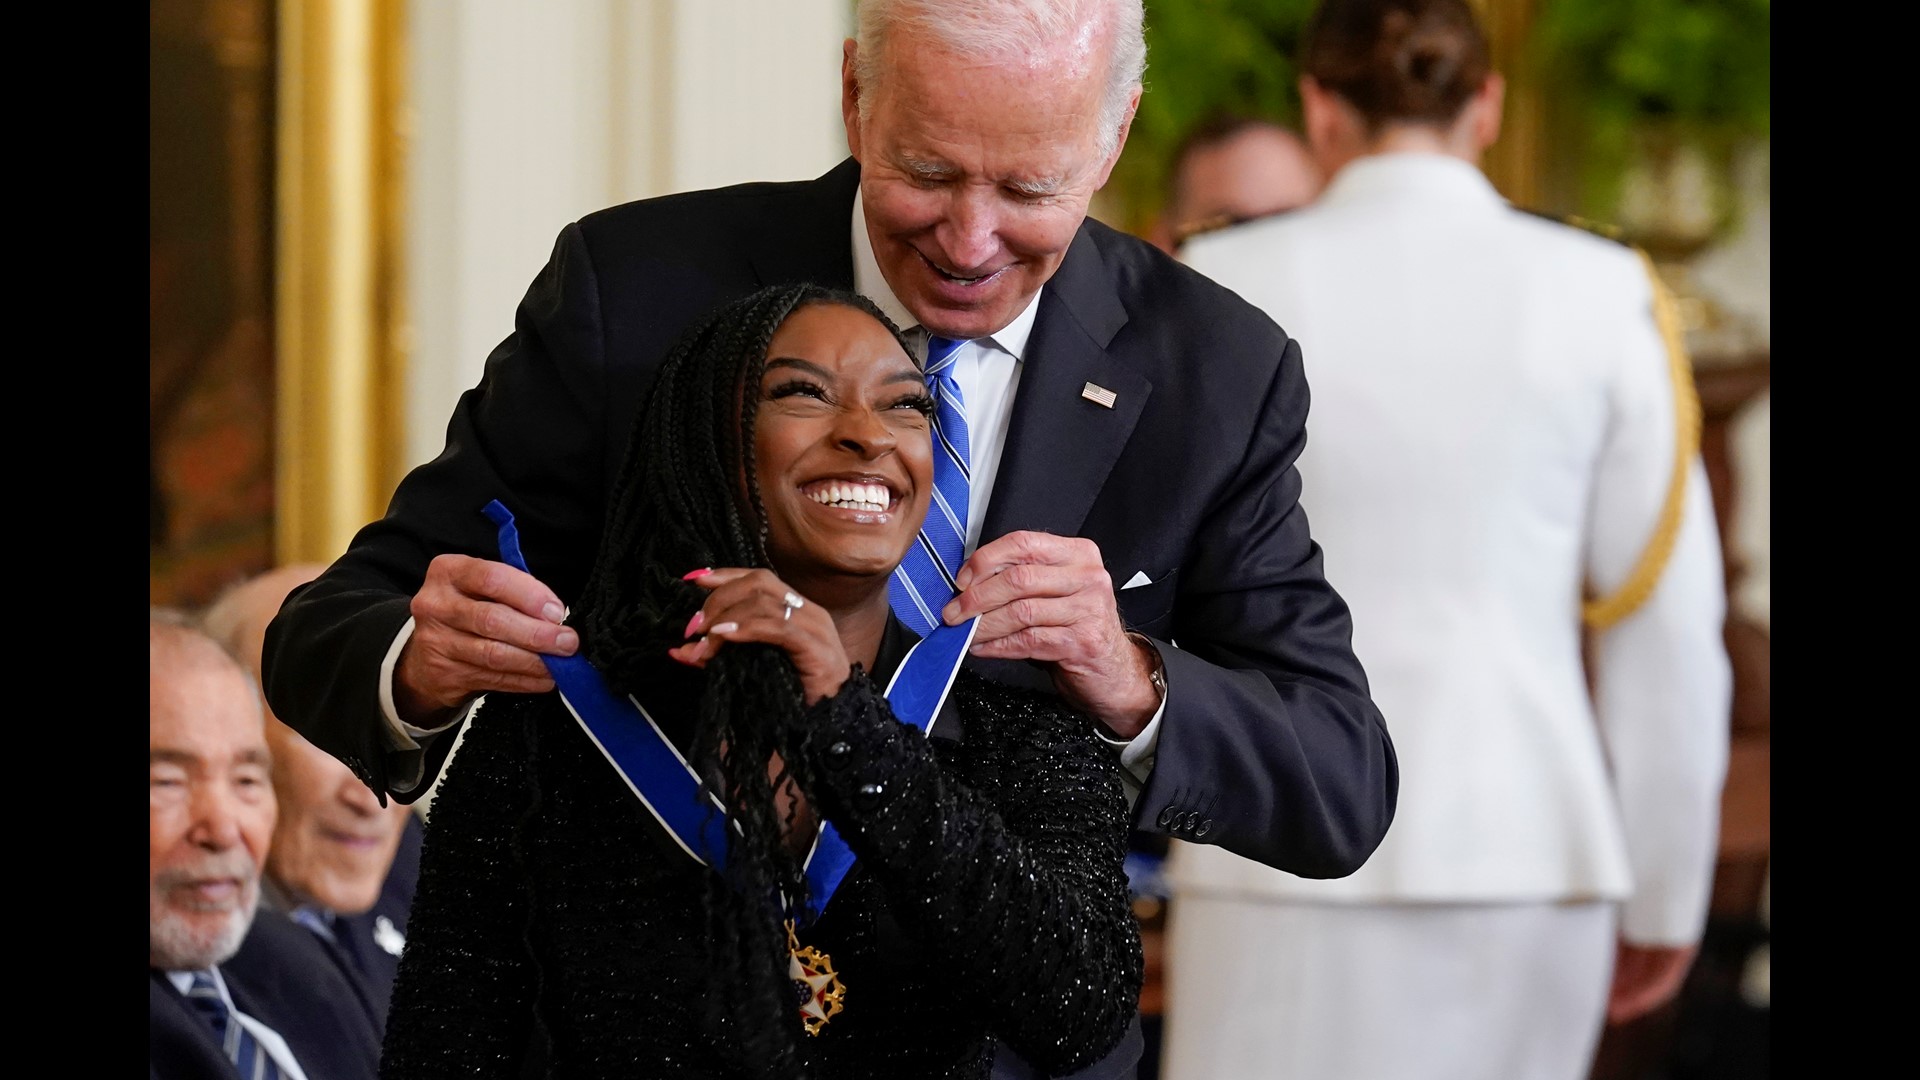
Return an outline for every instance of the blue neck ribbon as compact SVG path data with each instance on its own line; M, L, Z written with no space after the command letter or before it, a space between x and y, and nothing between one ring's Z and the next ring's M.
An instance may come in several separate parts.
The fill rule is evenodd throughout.
M636 797L689 857L718 871L724 870L729 844L727 809L715 795L702 791L699 776L635 697L616 695L582 654L569 657L542 656L565 706ZM977 619L956 626L938 625L908 652L888 685L886 696L896 719L925 733L931 730L971 643ZM833 824L823 821L804 867L808 890L804 923L817 919L857 859ZM500 551L504 562L530 574L511 512L496 499L481 511L497 526Z

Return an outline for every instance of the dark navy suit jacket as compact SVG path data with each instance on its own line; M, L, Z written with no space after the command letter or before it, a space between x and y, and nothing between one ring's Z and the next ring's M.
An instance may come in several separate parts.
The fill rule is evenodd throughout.
M362 987L379 1024L384 1028L407 926L408 915L418 883L423 825L417 813L408 816L396 854L374 907L357 915L335 915L331 925L333 940L320 939L342 969Z
M279 1032L310 1080L373 1080L377 1075L382 1031L361 988L332 963L328 954L311 933L276 912L262 908L238 953L219 968L236 1008ZM223 1053L210 1025L175 988L163 971L150 969L150 1072L152 1080L238 1080L237 1070Z
M1306 877L1340 877L1358 868L1384 837L1397 797L1397 760L1352 648L1348 608L1326 581L1299 497L1308 395L1299 346L1257 308L1137 239L1087 219L1042 293L982 541L1022 529L1088 537L1100 546L1124 622L1157 642L1170 687L1153 771L1135 806L1141 828L1213 845ZM385 518L366 527L325 575L292 595L266 633L265 684L274 711L381 792L413 759L389 752L377 698L378 670L433 556L450 551L497 560L497 536L479 508L499 498L515 513L531 570L565 601L578 596L599 542L606 504L636 415L665 351L698 316L766 285L804 280L849 289L854 281L850 226L859 165L850 159L814 182L748 185L623 204L569 225L518 309L515 332L490 355L481 382L457 404L443 453L401 482ZM1034 664L978 663L992 678L1050 689L1049 677ZM425 776L434 777L453 740L444 735L425 747ZM1081 396L1089 382L1116 395L1109 408ZM1140 573L1152 583L1120 589Z

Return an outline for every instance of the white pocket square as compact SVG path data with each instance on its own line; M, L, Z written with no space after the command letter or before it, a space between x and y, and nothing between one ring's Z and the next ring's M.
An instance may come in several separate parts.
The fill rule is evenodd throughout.
M1120 587L1123 590L1135 588L1151 584L1151 579L1142 571L1135 571L1137 572Z

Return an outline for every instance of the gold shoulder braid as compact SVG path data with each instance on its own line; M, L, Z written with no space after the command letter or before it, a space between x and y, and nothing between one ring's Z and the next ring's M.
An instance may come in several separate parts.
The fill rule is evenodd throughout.
M1653 314L1667 350L1674 398L1676 430L1674 460L1666 499L1652 534L1631 573L1613 594L1583 602L1582 619L1592 629L1605 630L1634 612L1651 596L1672 554L1677 539L1692 460L1699 449L1702 424L1701 408L1673 297L1644 251L1638 250L1651 281Z

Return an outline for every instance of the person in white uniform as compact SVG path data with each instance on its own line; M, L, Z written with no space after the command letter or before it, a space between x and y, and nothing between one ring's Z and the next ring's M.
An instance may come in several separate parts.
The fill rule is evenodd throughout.
M1476 167L1498 132L1503 82L1490 68L1486 40L1464 0L1328 0L1309 25L1302 83L1308 139L1332 183L1311 207L1196 238L1183 253L1190 264L1260 307L1311 349L1314 399L1301 496L1326 553L1326 572L1353 607L1353 644L1394 733L1402 780L1398 813L1382 845L1358 872L1341 880L1305 880L1202 845L1174 845L1165 1072L1172 1080L1516 1080L1584 1078L1605 1021L1644 1015L1678 993L1706 919L1728 734L1730 679L1721 634L1725 598L1709 494L1696 451L1697 408L1675 331L1655 311L1668 300L1633 249L1511 208ZM1582 659L1582 617L1593 630L1590 674Z

